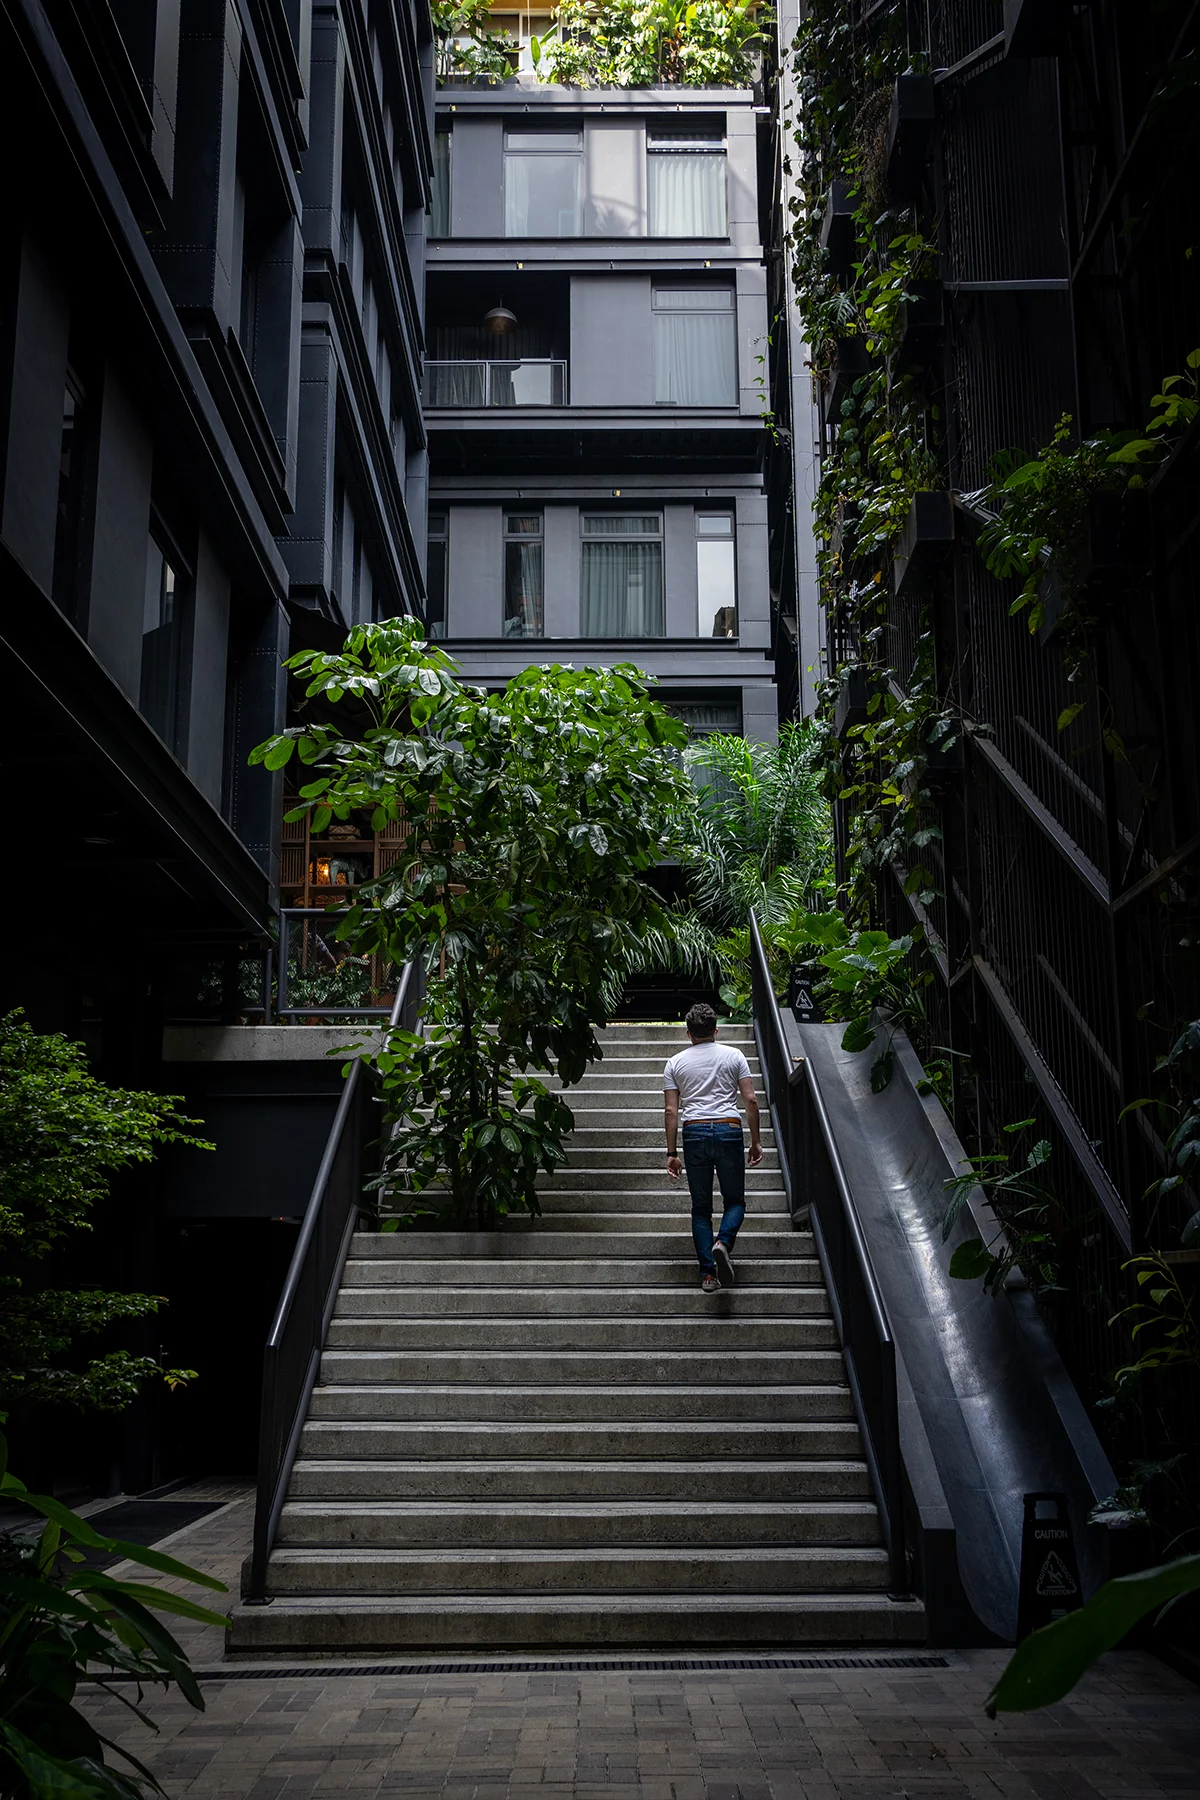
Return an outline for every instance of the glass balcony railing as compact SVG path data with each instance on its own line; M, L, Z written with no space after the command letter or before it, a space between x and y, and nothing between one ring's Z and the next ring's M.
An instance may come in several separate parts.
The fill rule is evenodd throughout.
M428 407L470 409L494 407L557 406L567 405L567 361L540 358L515 360L431 361L425 364L425 402Z

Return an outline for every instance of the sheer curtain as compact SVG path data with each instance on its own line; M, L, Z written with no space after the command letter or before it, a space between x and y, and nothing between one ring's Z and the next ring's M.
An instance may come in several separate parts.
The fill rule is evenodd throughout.
M736 404L736 331L733 311L717 312L657 310L653 320L655 403L724 406Z
M540 541L510 542L506 545L506 598L504 632L505 637L541 637L544 632L543 609L543 546Z
M726 229L725 153L694 153L651 150L648 159L649 234L653 236L693 237L724 237Z
M583 541L582 630L585 637L618 638L662 637L664 630L661 544L657 541L627 542Z

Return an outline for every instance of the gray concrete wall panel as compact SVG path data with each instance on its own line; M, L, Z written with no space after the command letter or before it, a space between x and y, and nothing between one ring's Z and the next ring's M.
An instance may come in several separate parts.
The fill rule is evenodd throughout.
M21 246L13 328L13 357L5 447L0 531L8 547L47 594L52 584L70 313L69 298L35 244L26 236Z
M142 615L148 551L153 454L152 440L111 364L105 371L95 492L95 510L87 613L89 646L136 706L139 699L142 641Z
M501 506L452 507L449 525L448 594L447 604L448 636L500 636L503 618L502 566L503 562L502 524L503 516Z
M738 268L735 278L738 343L739 409L744 416L761 417L769 405L768 370L766 271L761 265Z
M576 275L571 278L571 405L646 406L652 403L650 308L651 281L648 274Z
M576 506L548 505L544 511L544 583L545 605L544 628L547 639L577 638L580 630L580 578L581 562L579 510Z
M455 120L452 136L451 197L451 232L454 237L497 238L503 237L503 125L500 119L463 118Z
M584 228L586 235L607 238L645 237L647 230L645 127L640 121L606 117L587 120L584 139Z
M668 504L663 509L664 543L665 613L666 636L672 638L695 637L697 630L697 580L695 538L695 507L689 504Z

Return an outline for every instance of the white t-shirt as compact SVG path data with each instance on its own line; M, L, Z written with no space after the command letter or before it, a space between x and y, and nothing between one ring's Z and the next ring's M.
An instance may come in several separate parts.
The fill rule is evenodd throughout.
M666 1064L663 1077L665 1091L677 1090L680 1095L680 1124L692 1121L731 1118L738 1116L738 1090L740 1081L750 1077L748 1061L740 1050L712 1040L690 1046L673 1057Z

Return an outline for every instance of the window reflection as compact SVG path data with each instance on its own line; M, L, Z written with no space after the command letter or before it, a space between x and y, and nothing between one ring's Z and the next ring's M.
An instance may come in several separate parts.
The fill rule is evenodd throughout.
M503 631L504 637L539 638L544 634L543 558L543 524L541 513L506 514L505 535L505 608Z
M736 565L733 516L729 513L696 513L696 539L698 618L698 636L734 639L737 635L736 584Z
M510 131L506 134L504 169L505 211L505 235L511 237L567 238L581 235L582 135L580 131Z

